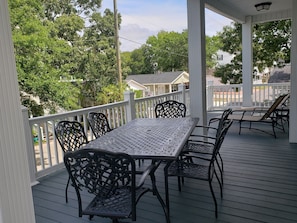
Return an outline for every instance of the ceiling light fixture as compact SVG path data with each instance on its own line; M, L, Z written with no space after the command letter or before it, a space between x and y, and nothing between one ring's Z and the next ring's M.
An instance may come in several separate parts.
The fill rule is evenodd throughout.
M265 2L257 4L256 3L255 7L257 11L261 11L268 10L270 9L270 5L273 3L270 2Z

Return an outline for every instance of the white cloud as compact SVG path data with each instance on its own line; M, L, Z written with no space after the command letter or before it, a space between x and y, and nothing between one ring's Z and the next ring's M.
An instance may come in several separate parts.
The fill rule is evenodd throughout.
M130 51L139 47L144 44L149 36L156 35L160 30L181 32L182 30L187 29L187 12L186 1L176 0L152 0L148 1L136 0L118 0L118 12L121 14L122 18L121 28L119 32L120 36L121 48L122 51ZM231 20L210 11L206 9L206 35L212 36L218 33L216 32L222 31L223 26L230 24ZM103 0L103 9L108 8L113 9L113 0Z
M121 50L122 51L129 51L138 48L145 43L148 37L157 34L157 31L155 31L142 27L141 27L137 24L128 24L126 25L121 25L121 29L119 33L120 34Z

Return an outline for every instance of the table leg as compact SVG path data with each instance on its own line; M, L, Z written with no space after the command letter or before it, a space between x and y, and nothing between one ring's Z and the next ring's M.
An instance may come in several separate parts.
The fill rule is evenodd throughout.
M165 188L165 195L166 205L168 213L169 217L170 215L170 210L169 193L168 178L168 169L170 165L172 162L173 161L168 161L165 167L164 168Z
M150 175L152 183L152 191L154 195L156 195L162 207L165 214L166 220L167 223L170 223L170 220L169 209L162 198L157 188L156 183L155 171L158 167L161 164L159 163L158 163L155 168L155 170L150 173Z

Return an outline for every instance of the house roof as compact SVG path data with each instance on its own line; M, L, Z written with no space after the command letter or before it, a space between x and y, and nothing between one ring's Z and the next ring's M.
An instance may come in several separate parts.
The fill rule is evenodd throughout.
M131 88L139 90L145 90L148 88L138 82L133 80L127 80L127 83Z
M184 71L177 71L175 72L166 72L154 74L144 74L132 75L128 75L126 79L127 82L131 80L133 80L143 85L148 84L165 84L174 83L177 79L183 75L185 75L189 76L190 75L186 72Z
M270 77L268 81L268 83L277 83L290 82L291 66L290 64L286 64L285 66L281 68L275 67L272 71Z

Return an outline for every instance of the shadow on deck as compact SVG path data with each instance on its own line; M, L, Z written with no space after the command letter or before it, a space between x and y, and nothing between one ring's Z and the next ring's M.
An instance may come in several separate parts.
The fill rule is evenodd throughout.
M213 181L218 201L218 219L215 218L213 201L209 189L208 183L194 180L186 179L181 193L178 190L176 178L170 178L171 223L221 222L240 223L244 222L291 223L296 222L297 216L297 144L288 144L288 133L277 131L277 140L269 135L244 129L241 135L238 135L238 123L234 123L225 139L221 151L224 161L224 176L223 199L220 199L217 181ZM76 196L73 187L69 188L69 203L66 204L64 192L67 179L67 171L62 171L42 179L39 184L33 187L33 193L36 217L36 223L49 223L60 222L65 223L98 222L106 223L112 220L96 217L90 222L87 216L80 218L78 216ZM152 194L147 194L140 200L137 210L137 223L156 223L165 222L164 213L157 199ZM164 188L163 169L159 168L157 177L159 192L164 196ZM262 126L270 132L270 126ZM121 222L130 222L126 219Z

